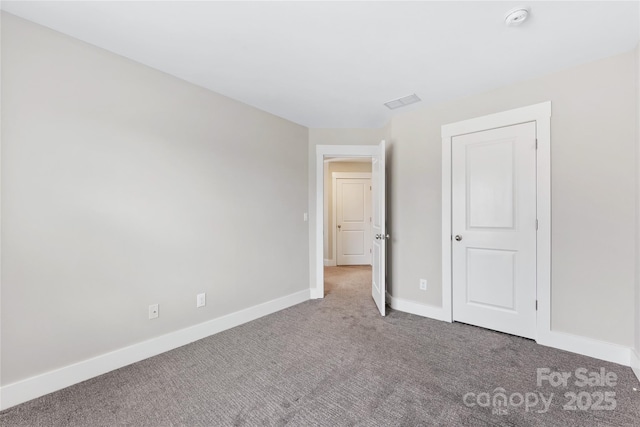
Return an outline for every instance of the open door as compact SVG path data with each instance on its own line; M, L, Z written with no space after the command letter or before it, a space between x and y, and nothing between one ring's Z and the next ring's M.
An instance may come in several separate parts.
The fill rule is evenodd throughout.
M386 284L386 242L387 241L385 211L386 207L385 180L385 141L383 140L379 145L378 152L372 158L372 233L373 237L372 252L372 296L382 316L385 316Z

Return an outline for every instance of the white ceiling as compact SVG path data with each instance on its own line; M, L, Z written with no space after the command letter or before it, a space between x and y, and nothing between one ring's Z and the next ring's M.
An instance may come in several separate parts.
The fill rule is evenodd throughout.
M2 1L2 9L134 60L308 127L381 127L394 114L477 93L633 49L640 39L638 1L566 2L483 2L191 2L146 1L142 2L66 2ZM519 27L507 27L503 24L504 14L515 6L530 6L531 18ZM391 112L382 103L414 92L424 101Z

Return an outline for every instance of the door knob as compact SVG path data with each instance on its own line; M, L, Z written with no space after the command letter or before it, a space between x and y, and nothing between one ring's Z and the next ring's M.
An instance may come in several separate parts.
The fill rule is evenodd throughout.
M462 236L460 235L456 235L455 238L456 241L460 241L462 240Z
M337 228L340 229L341 229L341 225L337 225Z

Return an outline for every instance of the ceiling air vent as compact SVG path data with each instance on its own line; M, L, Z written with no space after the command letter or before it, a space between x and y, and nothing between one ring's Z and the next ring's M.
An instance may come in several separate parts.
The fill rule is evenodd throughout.
M384 103L384 105L390 109L395 109L421 101L421 99L415 94L410 95L393 100Z

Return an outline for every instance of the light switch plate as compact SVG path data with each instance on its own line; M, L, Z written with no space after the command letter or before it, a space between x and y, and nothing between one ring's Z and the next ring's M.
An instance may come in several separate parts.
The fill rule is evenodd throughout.
M206 304L206 293L201 293L197 295L197 303L196 307L204 307Z

